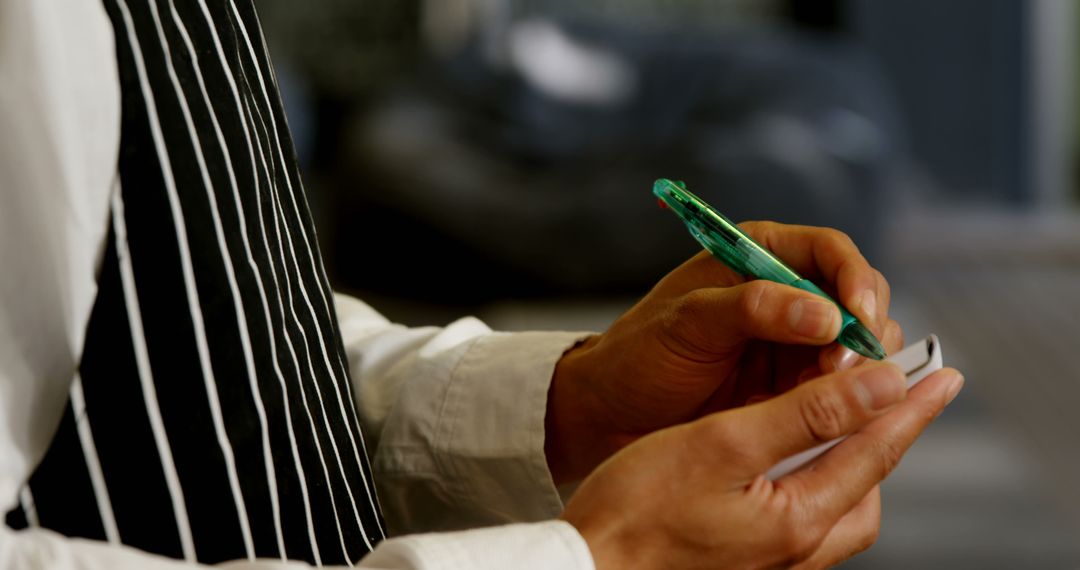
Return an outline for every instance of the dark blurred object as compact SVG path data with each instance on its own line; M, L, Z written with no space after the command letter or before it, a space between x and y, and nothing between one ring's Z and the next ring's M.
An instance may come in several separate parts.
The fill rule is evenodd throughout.
M312 2L296 2L292 0L261 0L258 4L259 13L276 65L286 65L295 72L317 92L318 98L362 104L366 94L379 90L381 86L411 72L423 47L418 26L420 9L420 0L319 0ZM296 112L312 112L313 109L296 108Z
M339 286L440 302L469 303L510 296L642 290L696 250L681 225L656 212L649 190L653 178L680 178L733 219L766 219L837 227L849 232L870 256L874 254L883 196L898 181L897 120L874 66L857 47L837 35L791 33L776 29L664 31L624 28L616 21L574 21L531 16L484 29L451 55L419 65L414 74L393 74L350 104L320 105L320 162L316 176L327 213L332 272Z
M808 29L829 32L845 31L848 26L849 2L842 0L789 0L785 5L785 14L790 21L800 26Z
M381 244L362 251L379 266L398 268L403 257L416 256L424 263L408 263L402 271L377 276L340 266L338 275L350 284L443 300L513 294L641 288L688 256L695 249L681 227L655 212L648 190L654 177L669 176L684 179L735 219L764 218L845 228L865 247L872 249L880 192L889 173L891 115L869 67L853 50L804 39L750 35L722 38L620 34L613 30L529 22L540 46L542 36L598 39L626 70L626 86L613 87L610 101L568 100L508 70L491 69L476 48L429 70L408 85L398 85L380 102L351 117L339 198L338 244ZM431 287L430 275L440 275L438 289Z
M1046 104L1037 98L1035 46L1030 19L1038 3L1019 0L909 0L902 2L883 2L875 0L853 0L850 19L853 31L888 71L909 127L911 152L928 168L951 196L1003 202L1011 206L1032 204L1039 198L1032 155L1038 136L1034 107Z

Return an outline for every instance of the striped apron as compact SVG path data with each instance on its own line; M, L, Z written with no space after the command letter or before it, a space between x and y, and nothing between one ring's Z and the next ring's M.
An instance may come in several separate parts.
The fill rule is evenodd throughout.
M348 564L368 553L384 534L333 305L274 75L252 0L104 0L114 28L122 91L121 147L107 243L80 367L70 391L70 404L47 454L22 491L20 505L6 516L11 527L41 526L69 536L109 541L176 558L207 563L256 557L303 560L316 564Z

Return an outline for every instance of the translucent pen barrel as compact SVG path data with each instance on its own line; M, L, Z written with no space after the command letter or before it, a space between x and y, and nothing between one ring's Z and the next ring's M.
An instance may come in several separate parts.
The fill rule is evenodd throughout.
M848 311L817 285L802 277L778 258L747 235L731 221L687 190L682 182L660 179L654 183L653 192L665 206L673 210L684 222L692 235L714 256L733 270L745 276L767 280L796 287L829 300L840 310L841 326L837 341L867 357L881 359L885 357L885 351L873 334Z

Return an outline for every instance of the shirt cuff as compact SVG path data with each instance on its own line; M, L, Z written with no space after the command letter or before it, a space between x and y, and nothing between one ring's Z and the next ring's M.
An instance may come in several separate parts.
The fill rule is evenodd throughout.
M555 366L565 352L589 333L571 332L522 332L518 333L495 333L478 338L462 358L452 375L435 443L436 453L443 454L444 475L468 504L493 506L492 522L517 522L550 519L562 511L563 503L552 479L544 451L547 396Z
M497 527L447 533L412 535L384 541L360 563L362 567L426 570L502 570L508 568L520 570L545 570L555 568L569 570L594 570L593 559L586 543L574 527L564 521L553 520L539 523L506 525Z
M447 327L408 357L388 378L401 374L400 391L385 422L372 464L379 495L391 534L456 530L501 524L539 521L554 518L564 506L551 478L544 451L547 396L555 366L565 351L590 333L548 332L498 333L477 329L478 320L462 320Z

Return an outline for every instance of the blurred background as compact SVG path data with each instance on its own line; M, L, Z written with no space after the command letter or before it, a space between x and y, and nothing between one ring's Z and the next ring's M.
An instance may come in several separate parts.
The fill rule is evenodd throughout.
M1077 186L1080 121L1080 4L1072 0L833 0L322 0L311 2L263 0L260 5L334 285L363 298L396 321L413 325L442 323L476 313L497 329L602 330L665 273L697 250L682 225L657 209L649 190L655 177L676 177L735 220L762 219L837 227L849 233L894 285L894 313L911 341L936 331L948 362L966 372L966 391L919 442L885 486L883 531L877 546L844 568L1080 568L1080 193Z

